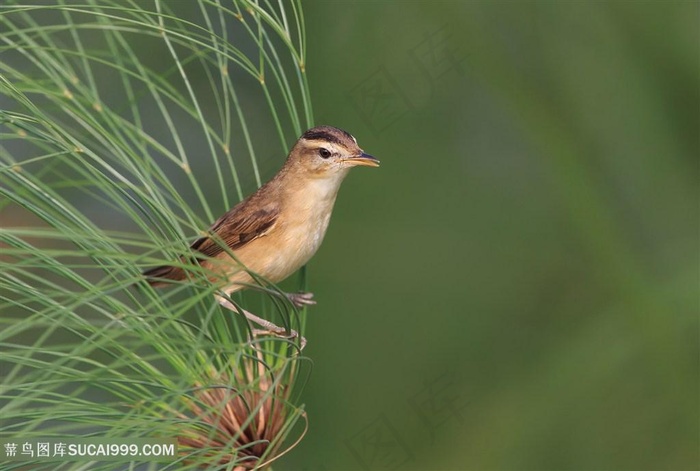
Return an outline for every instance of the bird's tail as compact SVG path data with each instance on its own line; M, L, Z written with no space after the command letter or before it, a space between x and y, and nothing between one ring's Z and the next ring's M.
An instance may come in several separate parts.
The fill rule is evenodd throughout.
M156 288L168 285L168 281L180 281L186 279L185 271L181 268L167 265L163 265L144 271L143 274L147 283Z

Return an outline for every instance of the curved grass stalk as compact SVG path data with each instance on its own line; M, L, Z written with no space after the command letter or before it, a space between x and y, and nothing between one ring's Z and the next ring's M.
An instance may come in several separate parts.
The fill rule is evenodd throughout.
M154 437L175 438L181 446L176 461L147 464L148 469L264 469L300 439L307 419L298 398L306 371L297 341L274 338L249 339L249 326L218 307L213 298L215 288L198 267L190 267L192 282L159 293L140 283L142 268L175 260L187 252L187 245L224 209L232 206L246 194L243 182L251 178L260 186L260 155L285 155L289 141L313 123L305 66L305 33L300 1L285 3L242 1L153 2L88 0L57 2L49 6L17 2L0 6L0 418L0 439L26 440L92 436L120 438ZM267 317L281 316L285 325L302 332L306 314L279 300L277 287L267 286L258 296L269 296ZM115 462L48 461L16 462L34 469L115 469ZM256 139L250 116L260 121L262 112L280 141L272 150Z

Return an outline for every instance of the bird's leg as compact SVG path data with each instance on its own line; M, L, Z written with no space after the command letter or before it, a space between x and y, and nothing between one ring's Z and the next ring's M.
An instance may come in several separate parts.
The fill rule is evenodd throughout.
M285 293L285 294L291 303L298 308L303 307L307 305L315 305L316 301L312 299L314 294L310 292L302 292L298 293Z
M292 339L297 337L300 335L295 330L291 330L290 335L283 335L287 333L284 329L280 332L263 329L252 329L252 337L254 338L260 335L272 335L283 338ZM300 349L303 350L307 342L305 337L301 336L300 339Z
M244 309L236 306L227 299L217 295L217 300L221 306L236 313L244 315L248 320L264 328L262 329L252 329L253 336L261 334L269 334L290 339L300 337L301 345L302 350L306 344L306 339L298 334L298 332L292 329L288 331L284 328L279 326Z
M287 332L284 328L280 327L275 324L256 315L244 309L239 308L229 301L229 300L222 297L217 297L219 304L223 307L236 313L242 314L250 321L258 325L271 332L280 333Z

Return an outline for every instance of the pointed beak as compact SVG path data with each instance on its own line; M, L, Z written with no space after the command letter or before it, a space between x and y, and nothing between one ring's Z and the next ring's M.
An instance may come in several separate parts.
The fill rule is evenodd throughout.
M363 166L378 167L380 162L379 160L372 156L365 153L363 153L358 156L351 157L346 159L345 162L352 166Z

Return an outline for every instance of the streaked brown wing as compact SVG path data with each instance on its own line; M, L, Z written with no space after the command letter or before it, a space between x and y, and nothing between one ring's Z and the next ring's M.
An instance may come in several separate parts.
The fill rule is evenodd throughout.
M231 250L235 250L264 235L273 227L277 220L279 213L279 208L270 206L254 211L246 211L244 207L235 207L214 223L210 230L216 234ZM202 237L192 243L191 248L209 257L214 257L224 251L220 243L210 237Z

